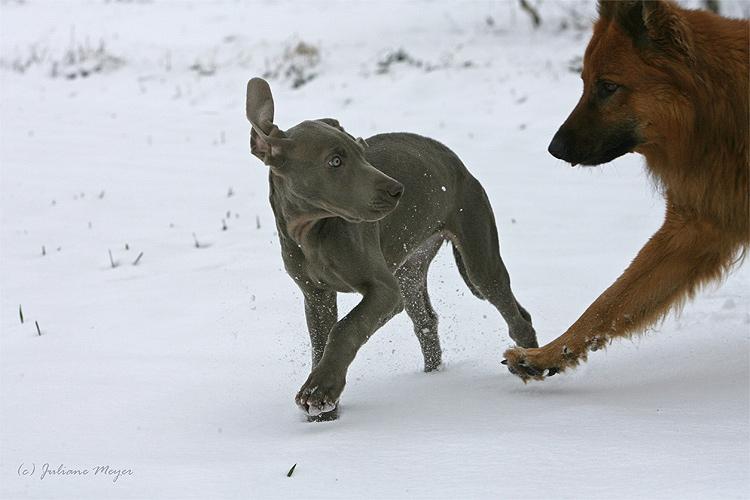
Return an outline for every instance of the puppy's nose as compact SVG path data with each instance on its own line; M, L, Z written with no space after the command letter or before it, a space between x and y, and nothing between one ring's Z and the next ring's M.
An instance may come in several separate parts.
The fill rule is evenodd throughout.
M404 190L404 186L399 182L394 181L387 187L387 191L390 196L397 199L400 198Z
M556 133L548 147L548 152L553 156L559 159L563 160L567 160L568 152L567 141L565 136L565 132L561 129Z

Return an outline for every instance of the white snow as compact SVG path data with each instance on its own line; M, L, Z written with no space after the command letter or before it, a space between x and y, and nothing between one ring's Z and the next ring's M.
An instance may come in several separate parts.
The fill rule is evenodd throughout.
M392 320L365 345L350 369L339 421L308 424L292 399L309 372L309 349L300 292L284 272L267 195L267 169L250 154L243 96L247 79L272 69L277 123L284 129L306 118L335 117L356 137L388 131L411 131L434 137L451 147L485 186L494 209L505 259L518 298L531 313L542 343L557 337L620 273L661 221L664 202L649 182L639 157L630 155L598 169L571 169L546 153L547 143L579 98L580 79L569 67L583 52L589 32L559 28L571 7L593 16L589 3L542 3L545 24L536 32L514 2L100 2L78 0L69 2L3 2L0 6L0 498L29 498L746 498L749 484L750 268L742 267L642 337L616 342L575 371L525 386L499 363L511 342L499 313L467 291L446 248L430 270L430 289L439 319L446 364L438 373L422 374L420 348L404 313ZM283 75L293 60L303 78L318 75L295 90ZM49 470L90 470L108 465L110 473L40 475L45 463ZM411 59L383 64L401 48ZM344 296L339 311L346 312L358 297ZM66 65L68 47L76 48L78 63Z

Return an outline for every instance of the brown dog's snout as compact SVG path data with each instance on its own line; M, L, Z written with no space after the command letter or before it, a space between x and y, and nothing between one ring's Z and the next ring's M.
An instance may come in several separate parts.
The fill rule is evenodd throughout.
M548 148L548 152L553 156L559 159L570 162L570 153L572 149L571 144L572 143L570 135L566 129L560 128L554 136Z

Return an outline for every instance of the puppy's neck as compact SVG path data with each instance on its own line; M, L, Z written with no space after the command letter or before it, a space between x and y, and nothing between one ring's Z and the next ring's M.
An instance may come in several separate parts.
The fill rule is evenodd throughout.
M270 201L276 217L279 230L287 237L291 239L300 247L304 247L311 232L318 222L336 216L329 212L312 204L306 200L294 195L286 186L283 178L270 174Z
M319 221L331 217L329 214L322 215L302 214L287 220L286 221L286 227L289 235L295 242L304 247L308 237L311 231Z

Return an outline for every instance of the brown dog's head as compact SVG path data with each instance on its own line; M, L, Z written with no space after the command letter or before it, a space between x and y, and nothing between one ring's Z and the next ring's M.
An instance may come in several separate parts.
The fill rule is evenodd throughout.
M356 139L345 131L336 120L329 118L305 121L283 132L274 123L274 103L268 82L259 78L252 78L247 85L246 115L251 124L251 152L269 166L272 174L283 180L277 188L284 190L284 196L294 200L295 204L317 213L341 217L350 222L378 221L395 209L404 190L403 185L374 167L366 159L364 154L366 143L363 139Z
M676 138L672 137L678 130L685 130L691 107L686 96L691 82L690 68L692 63L692 33L679 8L667 1L638 1L600 0L599 7L600 17L594 27L594 32L584 55L582 76L583 94L578 104L550 142L548 151L554 156L572 164L593 165L603 164L630 152L644 153Z

